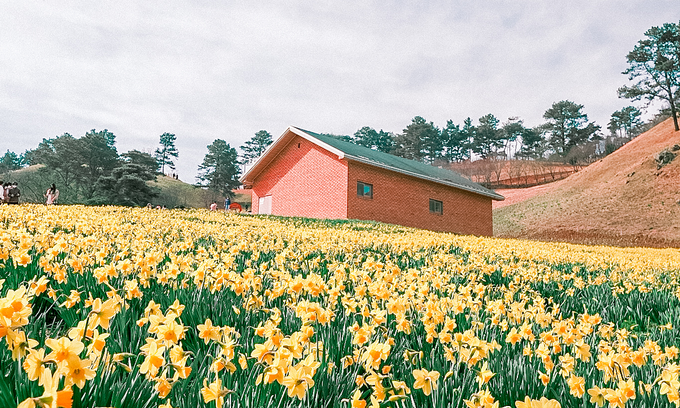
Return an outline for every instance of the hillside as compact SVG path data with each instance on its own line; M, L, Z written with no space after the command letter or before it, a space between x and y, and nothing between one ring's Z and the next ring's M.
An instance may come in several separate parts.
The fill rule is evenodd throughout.
M587 243L635 246L680 246L680 157L658 170L655 158L659 152L680 143L680 133L673 130L672 120L668 119L622 147L610 155L561 181L519 192L510 193L510 205L499 204L494 210L494 232L496 236Z
M181 207L194 208L207 208L214 200L222 207L225 199L220 195L173 178L163 175L159 175L155 182L148 183L159 190L159 196L154 199L152 204L173 208ZM44 192L54 180L43 172L39 171L42 165L31 166L5 174L0 175L0 179L7 181L17 181L22 191L22 202L39 203L44 203ZM241 204L244 209L250 209L251 203L250 190L235 190L235 198L231 201ZM76 204L69 195L69 190L58 184L61 193L59 201L62 204Z
M156 182L150 184L160 189L160 193L153 203L155 205L164 205L169 208L183 207L192 208L207 208L215 200L218 204L220 209L223 209L224 197L211 191L203 189L168 176L161 175L157 177ZM232 202L237 202L245 209L250 209L251 201L250 190L235 190L235 196Z

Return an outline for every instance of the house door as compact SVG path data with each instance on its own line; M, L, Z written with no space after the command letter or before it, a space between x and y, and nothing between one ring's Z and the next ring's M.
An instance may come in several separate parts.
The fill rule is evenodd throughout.
M272 197L270 194L269 196L261 197L259 199L259 209L258 213L261 214L267 214L267 215L271 214L272 204Z

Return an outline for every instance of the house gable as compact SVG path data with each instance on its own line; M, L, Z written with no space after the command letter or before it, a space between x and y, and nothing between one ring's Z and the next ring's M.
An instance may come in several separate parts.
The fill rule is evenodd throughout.
M259 213L259 198L270 196L271 204L271 214L275 215L326 218L347 218L347 163L334 154L299 136L293 134L287 141L267 163L252 180L252 200L253 212Z

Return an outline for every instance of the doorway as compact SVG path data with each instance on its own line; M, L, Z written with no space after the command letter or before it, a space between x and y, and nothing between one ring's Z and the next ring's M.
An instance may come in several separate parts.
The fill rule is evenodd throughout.
M268 196L262 197L259 198L259 206L258 213L261 214L271 215L272 203L272 197L273 196L269 195Z

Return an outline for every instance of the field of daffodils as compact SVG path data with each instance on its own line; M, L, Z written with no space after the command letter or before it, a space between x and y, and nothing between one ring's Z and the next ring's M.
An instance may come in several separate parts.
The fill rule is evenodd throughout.
M0 207L0 407L153 407L367 407L680 407L680 250L597 247L449 235L373 223L250 216L195 210L178 211L100 207L23 205Z

